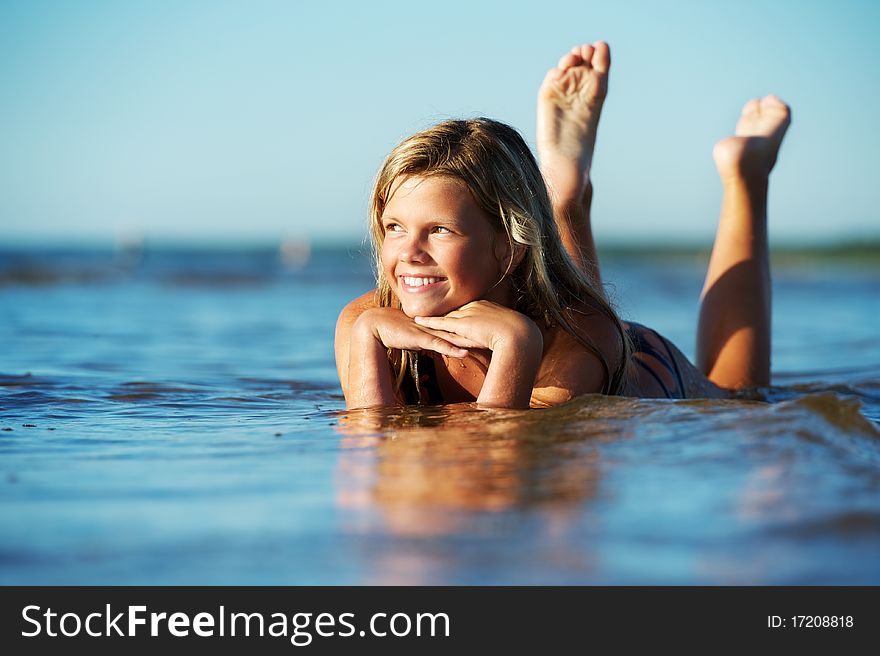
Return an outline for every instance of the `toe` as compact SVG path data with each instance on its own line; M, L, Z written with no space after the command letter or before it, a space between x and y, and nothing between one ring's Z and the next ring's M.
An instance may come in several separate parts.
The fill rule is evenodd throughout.
M578 64L581 60L580 56L573 53L567 53L561 57L557 65L557 68L564 70L569 68Z
M790 123L792 118L790 107L777 96L771 94L762 99L761 104L761 112L769 119L778 121L778 125L782 128L782 134Z
M594 54L594 49L593 45L589 44L585 44L580 47L580 55L585 63L590 64Z
M760 110L760 99L755 98L748 101L744 106L742 110L743 115L758 113Z
M607 73L610 67L611 60L610 55L610 49L607 43L603 41L598 41L593 44L592 65L594 69L601 73Z
M772 108L785 111L786 112L790 111L789 106L777 96L773 94L771 94L764 97L761 101L762 106L768 108Z

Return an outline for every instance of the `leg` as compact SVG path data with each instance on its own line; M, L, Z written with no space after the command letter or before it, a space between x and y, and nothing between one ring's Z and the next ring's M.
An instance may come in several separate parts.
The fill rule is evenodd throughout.
M607 43L599 42L577 46L561 58L558 65L547 73L538 94L537 146L543 172L553 204L555 221L565 249L575 262L595 282L597 291L602 291L598 259L591 230L590 211L593 190L590 178L590 173L600 112L607 92L607 81L610 64L610 53Z
M765 386L770 383L771 291L767 233L767 198L769 174L775 162L779 147L790 120L790 109L774 95L747 103L736 128L736 135L716 144L713 154L722 181L723 193L720 221L702 293L697 342L697 366L715 384L730 389L751 386Z

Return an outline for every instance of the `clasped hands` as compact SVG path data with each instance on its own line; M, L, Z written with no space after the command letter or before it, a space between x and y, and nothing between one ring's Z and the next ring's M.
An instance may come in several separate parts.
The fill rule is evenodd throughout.
M470 349L486 349L495 352L501 350L510 353L541 353L543 346L542 334L536 323L521 313L490 301L478 300L467 304L443 316L410 318L399 309L391 308L372 308L363 312L354 325L356 339L372 338L378 340L387 348L407 350L429 350L452 358L466 358Z

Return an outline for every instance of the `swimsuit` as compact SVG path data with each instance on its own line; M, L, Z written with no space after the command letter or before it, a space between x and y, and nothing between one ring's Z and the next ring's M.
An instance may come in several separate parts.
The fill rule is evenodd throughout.
M407 373L401 386L401 392L406 403L424 405L440 404L444 403L437 376L433 358L421 353L414 353L415 363L415 370ZM417 388L414 381L414 375L418 376L420 383Z
M442 392L440 388L433 357L418 355L419 378L421 382L419 392L421 397L420 402L424 404L431 404L442 403Z
M636 323L628 322L627 334L633 346L633 356L643 354L651 357L673 377L676 382L675 386L671 389L666 385L655 369L638 357L632 357L634 361L656 381L663 391L666 398L675 398L682 399L686 398L685 388L677 362L671 350L669 342L655 331L651 329ZM661 352L646 338L646 334L650 334L657 338L663 346L666 356Z

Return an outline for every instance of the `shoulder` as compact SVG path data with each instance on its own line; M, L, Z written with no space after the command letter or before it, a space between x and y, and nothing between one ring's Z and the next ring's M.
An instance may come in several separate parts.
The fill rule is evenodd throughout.
M544 353L532 397L532 407L545 407L559 404L585 394L600 393L606 388L609 372L603 364L603 358L610 371L616 370L624 356L624 343L616 322L604 313L586 306L566 310L564 317L577 335L573 334L560 325L556 325L544 331ZM595 352L588 347L584 343L593 345Z
M624 341L620 331L621 327L625 328L625 324L614 320L611 316L600 310L586 305L579 307L565 309L565 316L581 337L586 338L600 351L612 369L618 366L624 354ZM575 337L567 333L573 342L577 342Z
M377 290L371 290L349 302L341 311L337 320L336 327L337 340L340 336L340 331L347 333L351 327L364 311L378 307Z

